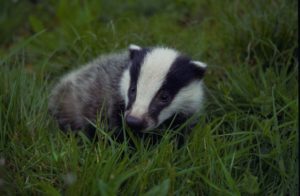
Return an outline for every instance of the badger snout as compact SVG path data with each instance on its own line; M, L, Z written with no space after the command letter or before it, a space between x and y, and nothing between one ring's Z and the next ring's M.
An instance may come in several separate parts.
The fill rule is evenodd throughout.
M129 110L125 112L125 122L132 130L136 131L140 131L142 132L153 129L156 125L155 121L148 113L138 114L131 111L133 110Z
M139 118L131 115L127 115L126 118L126 122L129 127L136 131L139 131L145 129L146 125L146 123L144 119L143 118Z

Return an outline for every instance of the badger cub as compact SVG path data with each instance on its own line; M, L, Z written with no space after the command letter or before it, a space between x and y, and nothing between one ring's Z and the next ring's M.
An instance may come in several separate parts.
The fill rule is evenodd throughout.
M88 131L92 127L90 122L95 122L98 114L102 112L102 116L105 116L111 129L122 128L122 114L127 125L136 132L146 132L157 128L165 122L169 121L175 117L173 125L182 123L187 119L200 110L203 102L203 78L207 65L199 61L194 61L173 49L163 47L143 48L136 45L130 45L128 50L119 53L102 56L89 63L85 66L68 74L62 78L52 91L49 101L49 111L56 119L61 129L66 130L70 129L74 131L83 130Z

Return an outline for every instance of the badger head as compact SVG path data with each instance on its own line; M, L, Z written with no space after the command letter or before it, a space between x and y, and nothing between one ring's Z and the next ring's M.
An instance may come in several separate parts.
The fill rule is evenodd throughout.
M203 101L203 93L202 80L207 65L198 61L194 61L174 50L169 48L158 47L154 48L144 48L134 45L129 45L129 51L130 63L122 76L120 83L120 91L125 103L125 121L128 126L137 131L145 131L153 129L162 124L163 122L177 114L191 115L199 111Z

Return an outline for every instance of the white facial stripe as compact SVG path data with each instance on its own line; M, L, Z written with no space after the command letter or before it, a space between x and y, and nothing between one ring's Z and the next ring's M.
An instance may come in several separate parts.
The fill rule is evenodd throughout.
M203 99L203 92L202 81L195 81L190 84L184 88L181 89L175 97L171 104L160 112L158 119L158 124L160 124L164 121L169 118L177 112L184 113L192 113L197 112L201 109L200 106L202 105Z
M140 73L137 84L137 93L135 102L132 107L132 115L140 116L146 113L148 109L150 103L153 98L162 85L167 74L172 64L179 54L175 50L164 48L156 48L146 55L142 67L141 65Z
M126 70L125 70L122 76L120 83L120 90L121 96L124 98L125 102L126 107L128 104L128 98L127 93L129 88L130 82L130 78L129 69L128 69Z

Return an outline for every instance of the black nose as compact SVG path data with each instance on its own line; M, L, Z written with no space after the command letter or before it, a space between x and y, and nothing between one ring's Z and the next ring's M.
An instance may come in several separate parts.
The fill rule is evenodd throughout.
M144 122L143 119L138 118L130 115L129 114L126 118L126 122L128 126L134 130L142 130L144 126Z

